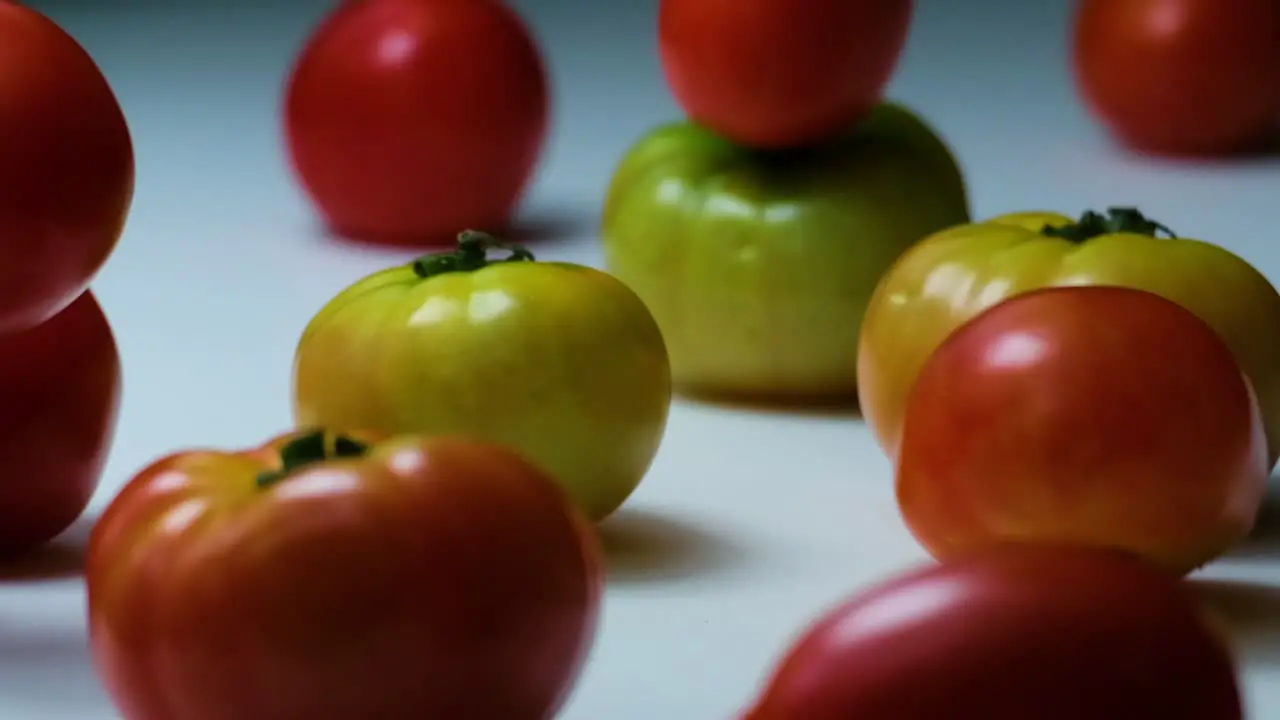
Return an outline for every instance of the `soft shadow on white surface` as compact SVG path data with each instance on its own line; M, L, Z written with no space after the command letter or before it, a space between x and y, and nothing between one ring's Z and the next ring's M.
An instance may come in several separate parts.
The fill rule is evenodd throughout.
M1269 489L1257 518L1255 526L1249 537L1229 554L1230 560L1245 563L1275 563L1280 568L1280 479L1273 476Z
M586 208L543 203L531 206L518 215L511 228L498 236L504 242L525 245L532 251L541 252L594 234L598 223L598 217ZM309 224L310 232L327 243L343 249L352 248L395 256L406 254L413 256L442 249L448 249L448 245L399 246L348 238L332 230L313 218Z
M748 550L723 533L673 514L650 510L624 507L599 525L599 532L606 555L609 582L625 583L704 579L735 569L749 561Z
M1224 621L1236 640L1239 651L1247 662L1280 665L1280 585L1243 580L1221 579L1195 579L1190 582L1197 596Z
M34 551L10 559L0 559L0 593L8 584L27 583L36 583L48 580L80 577L83 573L85 556L90 536L96 517L86 513L61 535L50 543Z

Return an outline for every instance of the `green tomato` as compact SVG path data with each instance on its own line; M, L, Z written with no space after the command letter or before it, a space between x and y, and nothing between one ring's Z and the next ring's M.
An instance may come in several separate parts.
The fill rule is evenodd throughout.
M657 128L632 147L618 168L607 195L602 231L607 268L645 300L665 336L676 386L685 394L803 402L851 397L856 394L856 359L862 315L880 278L906 249L933 232L969 221L967 194L959 168L942 140L921 119L897 104L884 103L847 135L805 150L763 151L736 145L695 124L680 122Z
M609 273L572 263L537 261L526 249L501 245L482 233L464 232L456 252L442 252L372 274L339 293L313 317L298 343L294 371L294 412L296 425L348 432L367 431L385 434L456 435L506 445L557 480L588 517L598 521L611 514L629 497L646 474L664 436L672 393L668 358L660 330L639 298ZM487 253L507 247L512 255L494 260Z

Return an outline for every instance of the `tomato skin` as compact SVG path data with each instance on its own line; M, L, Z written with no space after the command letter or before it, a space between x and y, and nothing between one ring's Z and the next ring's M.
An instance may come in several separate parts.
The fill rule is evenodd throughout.
M908 392L926 359L954 329L999 302L1027 291L1053 286L1114 285L1153 291L1189 309L1213 326L1227 343L1251 381L1263 415L1272 465L1280 452L1280 333L1280 293L1259 271L1237 255L1210 242L1185 237L1165 238L1130 231L1108 232L1079 242L1044 235L1041 228L1079 225L1079 221L1057 213L1031 211L1002 215L985 221L944 230L910 248L883 277L866 309L858 351L858 389L861 412L888 456L896 455Z
M677 386L687 394L803 403L851 398L856 392L855 359L861 321L878 279L911 244L944 227L969 220L967 193L962 174L944 141L918 116L897 103L883 103L841 138L808 150L758 153L684 121L656 128L634 144L616 169L604 206L602 232L606 267L640 295L663 329Z
M0 475L0 557L10 557L34 549L63 532L81 515L98 486L116 433L121 390L121 362L110 324L92 293L87 291L74 302L40 326L0 337L0 451L5 458L5 472Z
M909 529L930 553L941 559L1006 541L1040 541L1103 545L1132 551L1173 572L1189 573L1227 550L1251 531L1266 490L1269 468L1260 416L1250 387L1229 350L1212 328L1186 309L1155 294L1129 288L1088 286L1038 290L1002 302L955 331L936 351L920 372L908 402L896 470L898 503Z
M0 0L0 131L0 233L0 334L30 328L57 314L81 296L113 252L126 223L134 188L134 156L128 125L114 93L93 59L71 36L36 10L5 0Z
M744 720L933 720L937 718L981 718L985 720L1080 720L1084 718L1125 718L1129 720L1242 720L1244 709L1230 646L1178 581L1127 555L1095 549L1027 545L1002 548L907 572L855 596L824 614L797 640L779 664L757 704Z
M1153 154L1198 155L1228 153L1253 149L1273 137L1280 119L1280 8L1271 0L1083 0L1077 5L1072 47L1075 82L1088 107L1117 138L1136 149Z
M175 453L144 468L118 495L96 526L90 541L87 572L90 640L97 669L123 715L131 720L266 720L284 717L337 720L359 717L412 718L552 718L567 696L594 638L602 589L601 551L589 525L550 480L509 450L458 438L352 436L373 444L365 457L321 460L264 489L255 481L259 472L281 468L280 449L310 431L299 431L244 452L194 450Z
M481 257L492 238L464 232L459 252L430 254L418 262L377 272L342 291L314 316L298 342L294 371L294 414L298 425L350 429L369 428L389 433L460 434L510 446L558 480L592 520L601 520L616 510L643 480L664 436L672 395L670 364L662 334L643 302L624 284L601 270L569 263L534 261L488 261L464 271L419 274L422 267L439 259L454 260L480 247Z
M386 244L434 244L451 242L458 232L469 227L499 233L506 229L539 161L549 123L548 83L538 47L519 15L499 0L370 0L340 4L317 29L296 61L286 91L284 119L289 161L312 202L333 231L353 239Z
M766 148L796 147L827 140L863 118L879 102L904 48L914 7L910 0L756 0L746 3L733 0L661 0L659 22L660 55L668 84L691 119L740 144Z

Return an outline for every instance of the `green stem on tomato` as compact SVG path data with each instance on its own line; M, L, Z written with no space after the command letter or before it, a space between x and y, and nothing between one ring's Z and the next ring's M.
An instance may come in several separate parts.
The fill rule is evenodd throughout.
M418 277L424 279L451 272L472 272L493 264L509 262L530 262L535 260L534 255L522 246L504 244L487 233L467 229L458 235L458 248L453 251L425 255L413 262L412 267ZM487 253L491 250L505 250L510 254L503 258L490 258Z
M1179 235L1166 226L1147 217L1134 207L1110 207L1105 214L1093 211L1085 211L1076 222L1057 227L1047 225L1041 229L1041 234L1050 237L1059 238L1078 243L1082 243L1102 235L1120 233L1138 234L1153 237L1162 232L1173 239Z
M267 488L282 480L295 471L311 465L333 459L362 457L367 454L370 448L368 444L348 436L321 430L315 430L301 434L280 449L281 468L261 472L257 478L258 488Z

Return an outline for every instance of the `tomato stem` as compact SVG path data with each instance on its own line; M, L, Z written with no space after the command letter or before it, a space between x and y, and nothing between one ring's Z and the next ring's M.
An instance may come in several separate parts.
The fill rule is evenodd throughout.
M535 260L534 255L522 246L504 244L487 233L471 230L466 230L458 235L458 248L453 251L429 254L416 260L412 267L417 276L424 279L451 272L472 272L493 264L509 262L529 262ZM504 250L509 252L508 257L491 259L488 255L489 250Z
M282 480L292 473L302 468L321 462L333 459L363 457L369 450L369 445L348 436L323 430L315 430L301 434L280 449L281 468L264 471L257 476L258 488L267 488Z
M1057 227L1047 225L1040 230L1043 235L1081 243L1106 234L1125 233L1155 237L1162 232L1173 239L1179 235L1166 226L1147 217L1134 207L1109 207L1105 214L1090 210L1084 212L1076 222Z

